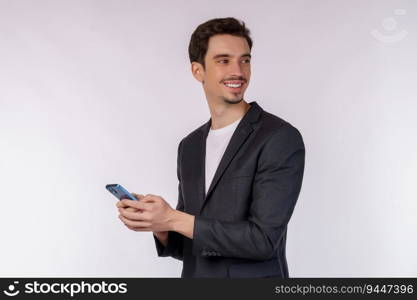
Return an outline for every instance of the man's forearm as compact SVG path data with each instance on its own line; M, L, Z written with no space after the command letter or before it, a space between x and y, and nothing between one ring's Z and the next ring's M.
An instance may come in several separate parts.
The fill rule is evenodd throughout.
M194 216L178 210L174 210L170 223L169 227L170 227L172 231L175 231L191 239L193 239L194 222L195 218Z

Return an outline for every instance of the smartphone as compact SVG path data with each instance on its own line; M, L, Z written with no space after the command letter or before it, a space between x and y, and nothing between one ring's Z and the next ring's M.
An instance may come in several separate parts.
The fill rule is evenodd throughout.
M109 184L105 186L107 190L120 200L125 199L134 200L138 201L138 199L133 196L130 192L122 186L118 184Z

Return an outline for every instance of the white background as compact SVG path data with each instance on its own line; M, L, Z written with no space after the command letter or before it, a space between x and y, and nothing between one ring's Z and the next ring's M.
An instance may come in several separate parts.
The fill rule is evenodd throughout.
M266 110L290 122L301 131L306 147L306 167L302 190L289 226L287 248L290 277L348 277L417 276L417 203L416 172L417 87L416 1L88 1L0 1L0 238L0 276L70 276L179 277L182 263L170 258L158 258L151 233L131 232L117 219L116 200L104 187L107 183L120 183L135 193L162 195L173 207L177 201L176 157L179 140L211 118L201 85L191 75L187 49L191 34L197 25L211 18L232 16L245 21L253 36L252 80L245 96L246 101L256 101ZM370 33L374 30L385 36L397 38L397 42L385 42Z

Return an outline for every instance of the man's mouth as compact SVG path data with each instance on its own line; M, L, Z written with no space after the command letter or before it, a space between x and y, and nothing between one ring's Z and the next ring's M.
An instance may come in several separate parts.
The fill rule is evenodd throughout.
M233 90L238 90L243 86L244 82L242 81L226 81L222 83L224 84L224 85L229 88Z

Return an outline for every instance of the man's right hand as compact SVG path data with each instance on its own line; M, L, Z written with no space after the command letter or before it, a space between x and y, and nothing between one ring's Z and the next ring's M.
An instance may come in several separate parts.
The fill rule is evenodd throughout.
M153 231L153 233L164 246L166 246L168 242L168 231L159 231L157 232ZM132 193L130 193L140 201L145 196L141 194ZM127 207L126 210L130 212L134 212L138 211L138 209L131 207Z

